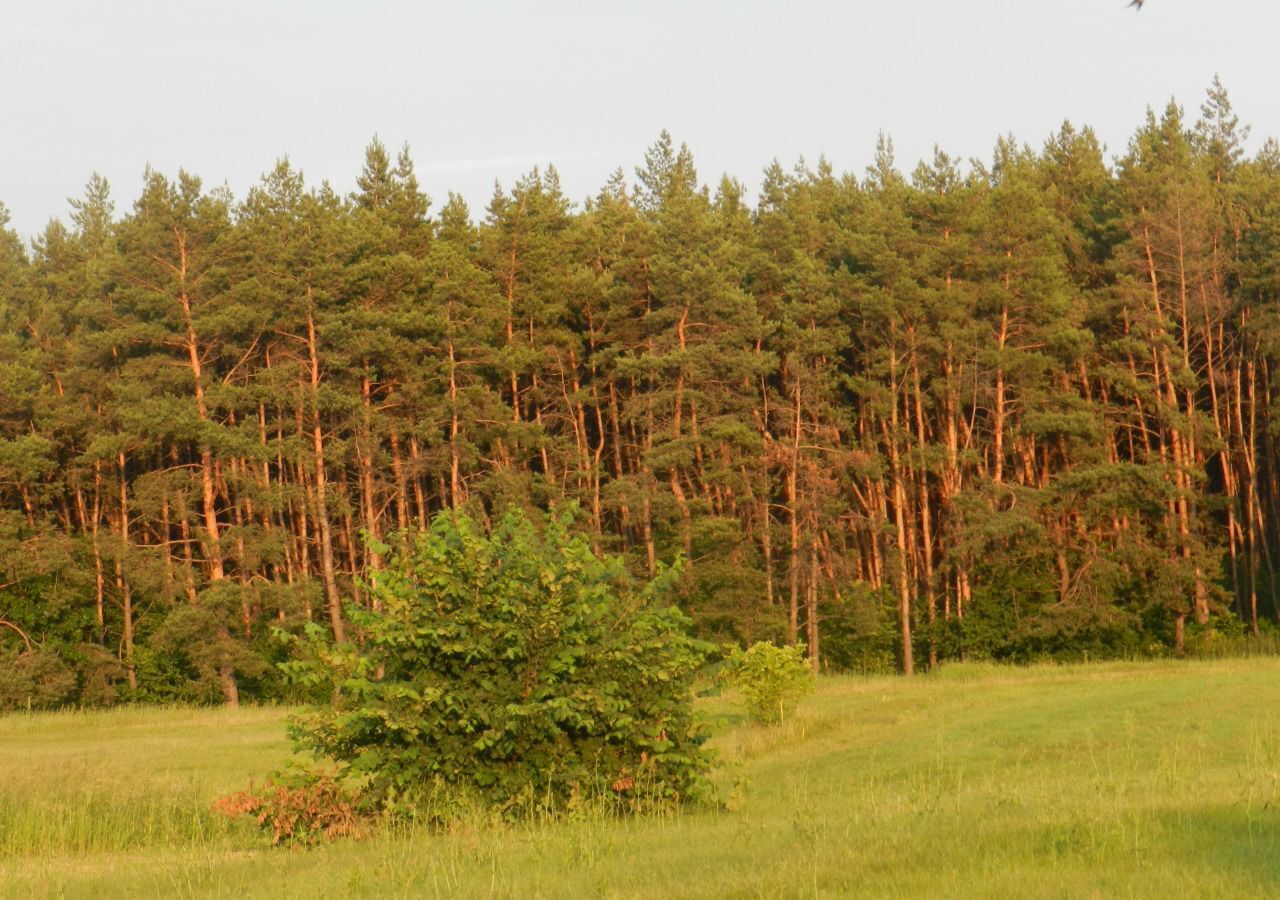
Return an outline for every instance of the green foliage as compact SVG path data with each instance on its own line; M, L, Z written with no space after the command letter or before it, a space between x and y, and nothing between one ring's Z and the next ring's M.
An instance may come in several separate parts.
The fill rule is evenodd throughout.
M892 673L896 670L897 638L893 620L895 599L886 587L874 588L866 582L856 581L846 586L838 598L828 603L823 612L823 667L829 670L867 675ZM922 629L922 637L928 637L928 632Z
M30 246L0 220L0 621L0 653L40 650L73 671L75 703L310 700L330 692L323 684L286 685L275 666L297 646L270 642L271 629L321 622L341 642L382 599L363 584L386 565L382 536L425 524L442 508L474 514L580 504L593 549L618 554L634 576L655 577L658 560L680 553L686 562L673 595L700 637L727 644L808 639L824 670L871 673L919 660L1025 660L1229 652L1233 617L1256 636L1277 616L1280 499L1263 478L1280 458L1280 406L1271 387L1280 361L1280 144L1243 156L1244 129L1216 80L1195 124L1175 104L1149 115L1122 157L1111 160L1093 132L1065 123L1040 151L1000 138L988 163L959 161L940 149L904 177L885 138L866 177L835 172L829 163L768 166L754 208L740 183L701 184L691 151L664 132L631 182L620 170L580 209L565 198L555 169L535 170L496 193L480 219L454 194L434 214L408 153L371 142L354 193L343 197L281 160L241 201L187 173L147 172L141 195L117 214L106 180L94 175L66 225L54 220Z
M745 650L738 648L730 655L725 672L726 681L742 693L750 716L755 721L766 724L778 724L791 714L799 700L814 690L815 678L803 644L787 647L781 647L765 642L757 642Z
M608 796L625 809L686 801L703 795L709 758L692 711L691 685L708 647L687 636L688 619L661 601L677 572L669 569L641 588L631 586L619 561L594 555L588 539L572 532L572 509L535 521L513 508L486 535L475 521L460 513L439 513L426 531L396 538L384 569L374 574L370 588L378 609L350 612L361 637L356 644L331 645L316 628L303 649L310 658L287 666L294 678L306 684L332 684L333 706L296 719L290 728L298 746L336 764L339 779L358 786L366 799L394 813L414 814L441 787L513 813L530 806L558 812L580 796Z
M155 648L181 655L197 676L207 697L212 698L220 693L219 674L223 666L243 675L256 676L266 673L267 664L243 638L243 620L238 620L245 600L243 587L224 580L207 588L199 596L200 603L180 606L167 616L154 638Z
M40 651L0 654L0 710L39 709L57 706L66 703L73 697L76 685L75 673L56 654Z

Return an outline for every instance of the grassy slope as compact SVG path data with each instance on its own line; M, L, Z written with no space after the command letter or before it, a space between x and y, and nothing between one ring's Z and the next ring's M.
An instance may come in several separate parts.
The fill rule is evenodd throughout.
M731 811L635 822L585 821L511 828L473 825L442 835L387 836L304 851L268 850L249 829L207 814L208 800L278 766L287 754L279 710L139 710L7 717L0 727L0 896L191 896L336 897L454 896L675 897L909 896L1072 897L1265 896L1280 891L1280 660L1013 669L957 666L918 680L826 679L793 721L773 731L742 724L728 698L706 702L725 764L718 775Z

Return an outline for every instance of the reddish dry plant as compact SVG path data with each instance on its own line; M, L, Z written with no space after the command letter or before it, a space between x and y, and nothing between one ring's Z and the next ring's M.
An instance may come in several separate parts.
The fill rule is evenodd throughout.
M611 785L611 790L617 793L623 793L634 789L636 785L636 780L627 767L623 766L618 777ZM640 755L639 767L643 771L649 764L647 751L642 751ZM663 731L660 736L660 740L666 740L665 731Z
M213 812L233 818L245 815L253 816L259 828L271 831L273 844L292 843L309 844L344 837L361 837L365 832L366 824L353 800L331 778L322 778L312 783L294 788L272 783L259 792L252 790L238 792L218 798L211 805Z

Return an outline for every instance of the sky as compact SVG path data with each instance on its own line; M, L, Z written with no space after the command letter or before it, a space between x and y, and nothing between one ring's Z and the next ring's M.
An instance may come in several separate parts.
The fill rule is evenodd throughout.
M1215 74L1221 78L1243 123L1253 126L1252 148L1280 132L1280 73L1272 44L1280 33L1280 4L1270 0L1147 0L1139 13L1120 0L631 0L351 0L120 0L5 0L0 29L0 194L18 234L33 238L52 217L63 218L95 170L109 179L119 214L130 210L147 166L174 176L181 167L240 196L285 155L315 184L327 179L338 191L352 191L369 140L375 135L394 150L408 143L421 181L437 210L450 191L461 194L480 217L497 180L508 186L536 165L555 164L570 199L587 199L621 166L629 177L663 128L690 146L702 180L714 184L727 172L755 191L761 170L775 157L786 166L825 155L838 171L864 172L881 131L894 139L899 167L908 172L937 145L954 157L988 159L999 134L1038 146L1066 120L1093 128L1113 156L1121 154L1146 112L1176 99L1193 118Z

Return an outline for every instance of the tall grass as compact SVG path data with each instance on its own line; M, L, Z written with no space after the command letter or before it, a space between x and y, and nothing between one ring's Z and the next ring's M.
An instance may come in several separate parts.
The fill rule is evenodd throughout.
M159 847L231 846L245 839L244 829L208 809L214 795L236 780L262 779L287 758L281 710L268 708L236 710L132 707L106 711L13 714L0 719L0 858L147 850Z
M1280 657L1280 632L1271 627L1257 635L1247 633L1235 634L1227 634L1217 631L1206 631L1191 641L1188 647L1188 653L1195 658L1204 659L1241 659L1261 657Z
M210 816L207 802L284 762L283 710L148 710L0 718L0 896L513 897L874 897L1263 896L1280 890L1280 660L1252 659L1010 668L967 666L920 679L828 678L782 727L746 724L731 692L700 701L720 753L718 809L693 809L659 818L616 816L587 801L566 818L501 822L479 810L458 817L447 831L401 825L368 839L305 850L272 850L251 830Z

